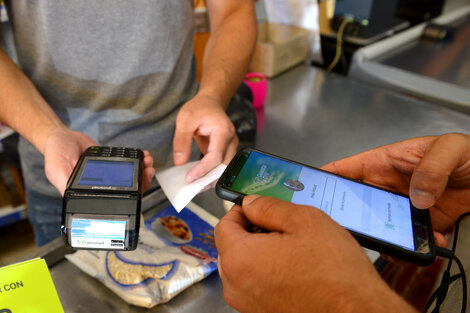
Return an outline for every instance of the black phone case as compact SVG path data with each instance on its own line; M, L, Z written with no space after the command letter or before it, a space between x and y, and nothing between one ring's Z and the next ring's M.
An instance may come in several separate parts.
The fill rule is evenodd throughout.
M348 229L348 230L363 247L416 264L418 265L425 266L432 264L436 256L434 245L433 234L429 212L428 210L422 210L424 215L424 220L427 230L429 246L429 253L422 253L414 252L381 240L358 233ZM221 198L241 205L244 197L244 195L234 191L224 188L224 182L237 162L241 154L247 151L254 151L273 157L303 166L324 172L365 185L406 197L408 196L356 180L329 172L304 164L287 159L252 148L246 148L239 151L231 161L219 179L216 184L216 194Z

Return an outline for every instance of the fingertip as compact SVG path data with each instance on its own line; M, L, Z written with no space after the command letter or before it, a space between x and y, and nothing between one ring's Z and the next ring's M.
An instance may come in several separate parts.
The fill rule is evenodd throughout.
M189 158L191 153L192 141L192 133L181 132L177 127L173 141L173 157L175 165L181 165L187 162Z
M190 169L186 175L185 179L187 183L191 183L196 180L200 178L206 174L209 171L205 169L203 165L199 162L194 167Z
M195 165L188 171L185 178L187 183L190 183L202 177L208 173L213 169L221 163L213 162L210 158L206 157L209 155L206 155Z
M155 176L155 169L153 168L145 168L144 171L143 176L144 174L143 181L143 191L147 190L150 186L154 176Z
M191 183L197 179L198 178L200 178L197 175L197 168L195 171L195 169L197 165L196 166L189 170L187 174L186 175L185 179L187 183Z
M147 177L153 178L153 175L154 177L156 172L155 168L151 167L148 167L150 168L146 168L144 171L147 173L145 174L149 176Z
M431 192L424 190L416 189L412 189L410 192L410 198L413 205L417 208L422 209L426 209L432 207L434 204L436 199L435 195Z
M283 232L296 227L292 219L293 210L297 210L299 206L293 204L276 198L257 195L249 195L244 198L242 207L244 215L246 216L249 221L255 225L270 231Z
M185 164L188 160L190 155L184 152L176 151L173 153L174 164L177 166Z
M247 206L251 204L251 203L262 196L258 195L247 195L249 196L245 196L243 200L243 206Z
M319 168L323 170L330 172L335 173L336 173L336 168L334 164L336 162L331 162L329 163L324 165Z
M444 235L438 232L434 232L434 245L439 247L446 248L448 244L446 239Z
M445 191L449 180L453 172L457 170L467 159L469 148L459 140L463 137L455 134L446 134L433 139L429 146L426 146L421 159L414 169L410 182L410 197L415 206L421 208L427 208L433 206Z
M149 151L145 150L143 154L144 159L151 158L153 159L153 157L150 153Z
M145 157L144 160L144 165L147 167L153 167L153 163L154 161L153 157L149 156L147 157Z
M187 175L185 179L186 183L190 184L191 183L197 179L192 178L194 177L193 176L189 176Z
M233 210L234 212L238 212L238 213L243 215L243 211L241 206L237 204L234 203L230 209L229 211L231 212Z

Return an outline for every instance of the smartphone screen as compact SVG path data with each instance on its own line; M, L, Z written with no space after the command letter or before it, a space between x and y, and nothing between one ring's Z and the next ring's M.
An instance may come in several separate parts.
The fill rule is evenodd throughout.
M313 206L323 211L339 224L353 232L412 251L418 251L422 253L430 253L428 234L424 219L417 221L413 212L422 213L412 206L408 197L365 184L330 173L250 149L246 149L240 152L234 163L229 165L228 171L221 179L222 188L235 194L245 195L254 194L274 197L297 204Z

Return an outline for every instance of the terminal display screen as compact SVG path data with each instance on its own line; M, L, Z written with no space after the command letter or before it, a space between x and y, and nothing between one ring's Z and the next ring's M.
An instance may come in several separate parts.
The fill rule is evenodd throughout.
M132 187L133 183L134 167L134 162L128 162L106 161L98 160L88 160L77 185L84 186L102 186L125 187Z

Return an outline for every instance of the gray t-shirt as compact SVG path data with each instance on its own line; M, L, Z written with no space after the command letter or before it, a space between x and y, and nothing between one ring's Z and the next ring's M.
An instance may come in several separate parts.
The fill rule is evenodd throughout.
M195 60L193 56L193 0L142 0L136 1L114 0L86 1L43 1L14 0L6 1L8 16L12 27L19 67L31 80L47 102L70 129L83 132L102 145L125 146L150 150L155 159L155 166L170 165L172 142L176 115L181 105L194 95L197 89ZM45 178L43 156L28 142L22 138L19 147L24 177L29 188L44 194L57 196L58 192Z

